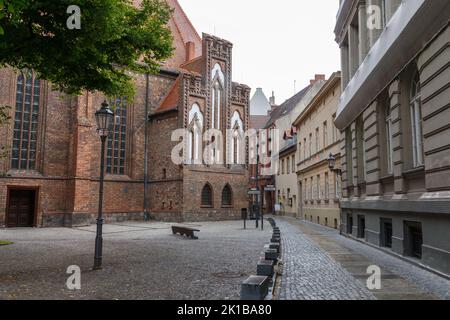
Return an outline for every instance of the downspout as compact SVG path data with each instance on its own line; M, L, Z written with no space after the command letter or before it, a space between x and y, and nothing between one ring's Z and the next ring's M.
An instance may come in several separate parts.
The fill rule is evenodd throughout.
M150 216L149 208L148 189L148 126L149 118L148 120L149 110L149 92L150 88L149 83L149 75L150 74L146 73L146 94L145 109L144 138L144 220L149 221L151 217Z

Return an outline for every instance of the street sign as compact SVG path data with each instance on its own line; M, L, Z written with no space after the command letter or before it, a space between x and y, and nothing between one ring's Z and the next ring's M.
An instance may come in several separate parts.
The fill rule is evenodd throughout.
M248 195L260 195L261 193L259 190L255 189L251 189L248 191Z
M275 186L271 185L267 185L264 190L266 191L264 192L275 192L276 190Z

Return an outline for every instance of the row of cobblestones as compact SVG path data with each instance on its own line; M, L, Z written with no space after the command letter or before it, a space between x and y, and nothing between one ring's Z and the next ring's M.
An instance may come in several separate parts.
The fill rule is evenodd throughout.
M281 220L277 220L277 224L280 228L282 233L283 263L283 272L279 299L284 300L374 300L375 298L358 280L353 277L316 244L306 236L297 228L285 221Z

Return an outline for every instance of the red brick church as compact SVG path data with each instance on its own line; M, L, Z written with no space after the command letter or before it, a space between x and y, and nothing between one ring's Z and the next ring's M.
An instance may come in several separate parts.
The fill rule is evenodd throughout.
M233 129L238 122L243 130L248 129L250 88L232 81L232 43L204 33L201 38L176 0L166 0L175 9L169 24L173 34L175 50L172 58L165 62L158 75L135 75L135 82L137 94L129 105L125 96L107 99L115 108L114 130L107 141L104 211L106 221L143 220L146 204L152 218L167 221L194 221L234 219L239 217L241 208L247 207L248 172L246 166L234 165L217 165L209 166L196 162L202 141L199 135L209 129L221 130L226 141L225 129ZM0 227L37 227L86 225L95 221L97 215L100 159L100 140L96 133L94 113L105 98L100 94L85 93L80 96L69 96L52 90L49 82L36 78L32 71L18 72L8 68L0 69L0 104L12 106L10 123L0 128L0 146L6 146L7 157L0 159ZM195 133L187 151L190 160L178 166L171 161L172 148L180 142L171 142L172 131L185 127ZM146 197L144 190L145 158L148 166L148 191Z

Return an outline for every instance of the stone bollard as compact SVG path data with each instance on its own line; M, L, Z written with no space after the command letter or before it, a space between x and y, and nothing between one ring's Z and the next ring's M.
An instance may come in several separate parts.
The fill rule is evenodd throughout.
M269 245L269 249L276 249L278 254L280 253L280 243L270 243Z
M269 260L276 261L278 258L278 253L276 249L266 249L264 253L265 253L265 260Z
M257 269L257 275L260 276L266 276L270 277L273 275L274 269L274 261L268 260L261 260L258 262Z
M264 300L268 293L269 285L269 278L266 276L251 276L241 284L241 300Z

